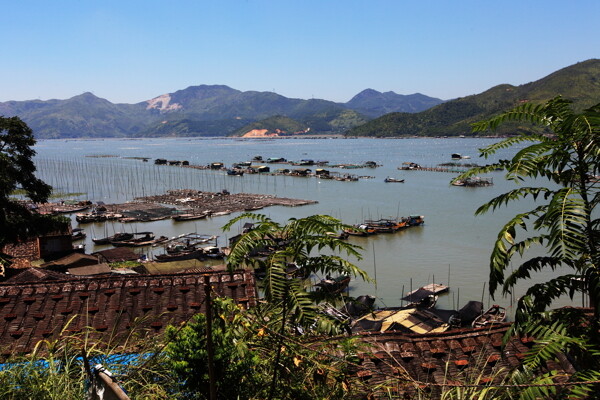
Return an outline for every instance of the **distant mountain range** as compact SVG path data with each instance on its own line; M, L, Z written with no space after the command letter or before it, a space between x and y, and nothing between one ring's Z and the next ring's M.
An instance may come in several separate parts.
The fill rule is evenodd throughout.
M272 92L241 91L222 85L199 85L156 97L150 100L135 104L114 104L89 92L64 100L51 100L11 101L0 103L0 116L19 116L32 128L37 138L151 137L188 136L218 136L241 135L246 131L268 125L267 129L281 129L301 126L313 133L341 133L391 111L417 112L442 102L442 100L420 94L402 95L391 92L381 93L371 89L363 91L346 103L339 103L318 99L305 100L288 98ZM277 121L286 122L277 128Z
M576 108L581 109L600 102L600 60L592 59L564 68L537 81L518 86L502 84L476 95L445 101L420 94L405 95L366 89L344 104L320 99L307 100L288 98L272 92L241 91L222 85L205 85L193 86L135 104L114 104L91 93L85 93L66 100L42 100L0 102L0 116L20 116L33 129L36 138L152 137L239 136L251 130L283 131L288 133L305 132L317 134L344 133L349 136L372 136L376 137L470 135L470 124L509 109L524 102L542 102L558 95L573 100ZM497 133L513 133L525 127L514 124L503 126Z
M346 135L354 136L392 137L417 135L422 136L467 135L471 134L470 124L493 116L525 102L541 103L558 95L573 101L575 109L580 110L600 103L600 59L591 59L559 70L537 81L518 86L505 84L494 87L482 93L445 102L423 111L414 113L396 112L386 114L349 130ZM496 133L501 134L513 133L529 126L513 123L501 127Z

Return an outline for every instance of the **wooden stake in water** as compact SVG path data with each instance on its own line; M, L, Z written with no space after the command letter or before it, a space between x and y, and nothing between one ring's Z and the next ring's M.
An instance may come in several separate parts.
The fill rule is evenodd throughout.
M375 245L373 241L372 243L373 254L374 270L374 276L375 282L376 296L377 298L377 286L378 288L377 281L377 273L376 262Z
M404 295L404 291L405 287L403 283L402 287L402 291L401 292L403 297L401 299L401 307L405 306L404 305L404 301L403 299Z
M485 291L486 282L484 282L483 284L482 295L481 302L483 305L484 301L484 297Z

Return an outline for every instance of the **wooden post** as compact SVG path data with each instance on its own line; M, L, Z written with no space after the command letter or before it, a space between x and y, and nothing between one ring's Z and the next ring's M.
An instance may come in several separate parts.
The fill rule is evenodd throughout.
M207 347L208 366L209 374L209 380L210 400L217 400L216 383L214 365L214 350L212 336L212 309L210 276L205 274L204 281L206 308L206 325Z

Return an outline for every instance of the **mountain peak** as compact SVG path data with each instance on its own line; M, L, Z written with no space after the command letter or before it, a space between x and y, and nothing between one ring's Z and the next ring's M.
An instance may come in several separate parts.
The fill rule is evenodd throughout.
M408 112L412 113L422 111L443 102L442 100L426 96L404 95L398 94L392 91L388 91L383 93L370 88L362 91L353 97L350 101L346 103L347 107L371 117L377 117L392 112Z

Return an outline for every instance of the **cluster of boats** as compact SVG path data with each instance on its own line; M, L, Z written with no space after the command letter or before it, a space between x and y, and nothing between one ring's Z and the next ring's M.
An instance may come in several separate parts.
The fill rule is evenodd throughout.
M153 245L170 240L164 236L156 237L153 232L138 232L132 233L122 232L118 232L113 235L101 238L92 238L92 240L95 244L100 245L109 244L116 247L140 247Z
M383 233L392 233L411 227L422 225L424 224L424 216L420 215L412 215L408 217L403 217L396 219L365 220L362 224L353 225L352 228L344 229L344 233L354 236L365 236Z
M470 301L459 310L446 310L434 308L438 295L448 290L447 286L436 284L430 284L407 294L403 299L409 302L407 306L397 307L374 308L375 298L371 296L360 296L345 303L342 307L337 308L325 303L321 308L322 312L342 322L353 332L375 332L398 331L421 334L428 333L444 332L450 329L463 327L481 328L506 321L506 309L495 304L484 311L483 303L478 301Z
M223 163L211 163L205 168L216 169L225 169L228 176L242 176L245 174L251 174L270 173L274 175L300 176L305 177L309 176L342 181L358 181L360 177L350 174L342 174L338 172L331 172L323 168L318 168L314 171L308 168L298 168L294 169L282 168L276 170L272 172L270 167L265 165L253 165L254 162L264 162L270 164L287 164L295 166L304 167L314 166L323 167L328 166L334 168L350 169L365 168L375 168L381 166L372 160L361 164L343 164L329 165L329 161L308 159L303 159L299 161L289 161L281 157L273 157L265 159L261 156L256 156L250 161L245 161L232 164L231 168L226 169ZM401 180L393 180L397 182L401 182Z
M188 260L195 259L199 260L216 259L220 259L224 258L225 254L217 245L217 236L204 235L191 233L170 240L165 245L165 254L155 255L154 260L160 262L164 262Z
M76 214L76 221L80 223L89 223L102 222L114 220L119 220L123 218L123 214L117 213L107 212L103 212L95 210L88 213L80 213Z
M489 186L493 185L493 178L489 177L472 177L462 180L456 180L452 182L452 185L457 186L477 187L480 186Z

